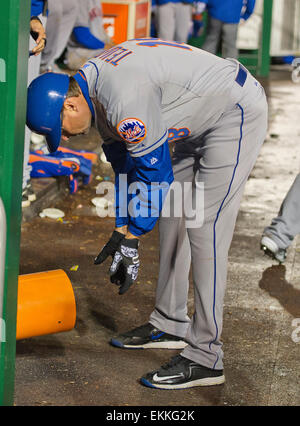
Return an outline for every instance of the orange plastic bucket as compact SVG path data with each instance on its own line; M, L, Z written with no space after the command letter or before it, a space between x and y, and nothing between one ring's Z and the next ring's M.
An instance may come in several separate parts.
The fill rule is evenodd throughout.
M72 285L66 273L62 270L56 270L23 275L19 275L18 288L17 325L17 331L16 336L17 340L31 337L68 331L74 328L76 319L76 304Z

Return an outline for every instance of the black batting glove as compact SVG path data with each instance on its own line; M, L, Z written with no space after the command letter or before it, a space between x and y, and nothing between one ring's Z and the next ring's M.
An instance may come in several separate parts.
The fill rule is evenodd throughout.
M117 231L114 231L110 239L107 243L102 249L96 258L95 257L94 264L98 265L102 263L110 256L114 257L114 256L116 252L119 247L120 243L125 237L125 235Z
M122 295L127 291L137 278L138 274L139 265L140 265L138 252L139 240L137 239L128 239L124 238L120 243L118 250L115 253L110 269L110 276L111 282L119 286L119 294Z

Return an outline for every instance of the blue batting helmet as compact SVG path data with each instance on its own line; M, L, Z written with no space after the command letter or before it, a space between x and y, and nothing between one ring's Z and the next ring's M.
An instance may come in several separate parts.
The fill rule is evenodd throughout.
M26 123L29 128L36 133L44 135L50 152L55 152L59 145L61 137L61 130L62 124L60 114L65 100L69 85L69 76L64 74L54 73L50 72L41 75L32 81L28 88L27 103L27 114Z

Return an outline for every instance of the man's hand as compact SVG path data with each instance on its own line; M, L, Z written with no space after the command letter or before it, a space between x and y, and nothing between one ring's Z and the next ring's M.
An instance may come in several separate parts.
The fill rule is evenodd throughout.
M130 239L125 238L121 240L120 245L118 249L115 253L110 269L110 276L111 282L119 286L119 294L122 295L127 291L137 278L138 274L139 265L140 265L138 253L138 248L139 242L138 238Z
M109 256L115 257L114 256L116 252L119 247L120 243L123 239L125 237L124 233L119 232L115 230L107 244L103 247L101 251L95 259L93 264L99 264L103 263Z
M46 45L46 33L41 21L38 17L33 17L30 22L30 32L32 36L36 42L37 46L36 46L32 49L32 53L36 56L40 54L42 52Z

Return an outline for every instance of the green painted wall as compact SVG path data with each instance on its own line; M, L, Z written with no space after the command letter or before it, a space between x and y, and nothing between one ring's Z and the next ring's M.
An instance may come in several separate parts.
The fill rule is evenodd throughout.
M25 120L26 108L28 52L30 22L30 0L6 0L1 2L0 29L0 131L1 138L0 145L0 196L3 201L6 213L7 222L6 250L3 313L1 320L5 323L6 340L1 342L0 363L0 405L13 405L16 337L17 289L19 269L20 230L21 216L21 201Z

